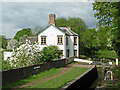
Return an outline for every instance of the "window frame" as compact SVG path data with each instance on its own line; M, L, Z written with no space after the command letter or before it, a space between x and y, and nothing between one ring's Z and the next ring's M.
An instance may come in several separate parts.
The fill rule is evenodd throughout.
M77 57L77 50L74 50L74 57ZM75 54L75 52L76 52L76 53Z
M63 45L63 35L57 35L57 45ZM62 40L61 40L62 37ZM60 41L62 41L60 42ZM60 39L60 40L59 39ZM59 40L59 41L58 41Z
M46 45L46 37L48 36L41 36L41 45Z
M74 45L77 45L77 37L74 37Z

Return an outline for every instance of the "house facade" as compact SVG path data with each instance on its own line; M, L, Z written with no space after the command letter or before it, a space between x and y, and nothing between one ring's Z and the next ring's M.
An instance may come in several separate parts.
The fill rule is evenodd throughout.
M38 44L39 42L40 49L42 49L47 46L52 45L58 46L62 53L60 54L62 54L62 58L71 57L75 57L73 56L78 57L79 57L79 35L72 31L70 26L66 27L57 27L55 24L55 16L54 14L50 14L49 17L49 23L47 27L40 33L39 32L38 39Z

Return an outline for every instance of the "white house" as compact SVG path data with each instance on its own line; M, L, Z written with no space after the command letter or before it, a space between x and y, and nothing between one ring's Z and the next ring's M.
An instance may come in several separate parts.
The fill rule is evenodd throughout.
M47 27L40 33L39 33L38 37L38 41L40 48L41 49L46 46L49 45L55 45L59 47L59 48L62 52L63 58L70 57L75 57L73 56L78 57L79 55L79 35L72 31L70 26L66 27L57 27L55 24L55 16L54 14L50 14L49 17L49 23Z

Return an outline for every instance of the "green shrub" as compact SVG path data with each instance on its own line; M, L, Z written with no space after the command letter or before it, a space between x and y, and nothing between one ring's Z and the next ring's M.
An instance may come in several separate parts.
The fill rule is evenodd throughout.
M7 70L12 68L9 61L7 60L2 60L2 70Z
M54 59L59 59L60 57L60 52L61 52L57 46L51 45L50 46L44 47L41 52L41 60L44 61L50 61Z

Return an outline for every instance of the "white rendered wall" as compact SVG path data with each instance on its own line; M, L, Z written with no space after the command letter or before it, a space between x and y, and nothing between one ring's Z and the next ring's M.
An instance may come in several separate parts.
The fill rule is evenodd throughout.
M60 50L63 50L63 56L64 54L63 58L67 57L66 56L66 45L65 47L66 43L66 39L64 38L66 38L64 33L60 31L56 28L52 26L51 26L44 31L38 35L38 41L40 48L40 50L44 48L43 47L47 46L47 45L50 46L48 45L53 45L58 46ZM57 45L57 35L63 35L63 45ZM46 45L42 45L41 44L41 36L46 36Z
M74 47L74 38L75 37L71 36L69 38L69 57L73 57L74 55L74 51L73 53Z
M77 57L79 57L79 36L77 36Z
M77 57L79 57L79 37L77 36L69 36L68 42L67 49L69 49L69 57L74 57L74 50L77 50ZM74 45L74 37L77 37L77 45Z

